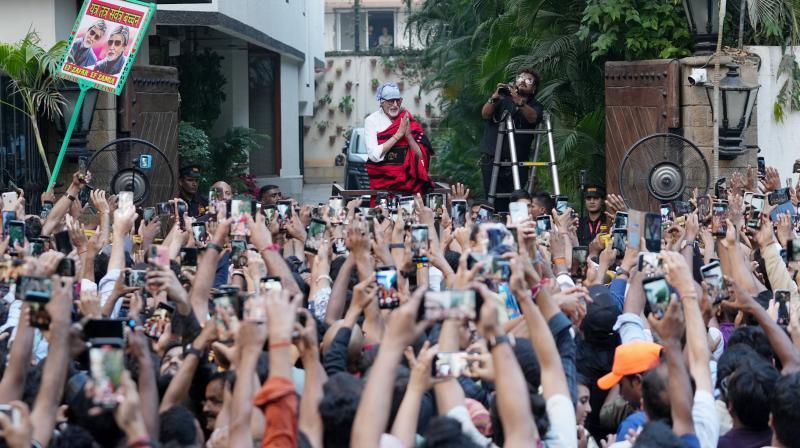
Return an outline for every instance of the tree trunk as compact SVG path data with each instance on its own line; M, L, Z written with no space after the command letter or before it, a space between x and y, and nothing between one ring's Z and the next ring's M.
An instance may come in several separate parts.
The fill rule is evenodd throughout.
M39 153L46 171L48 182L49 182L52 173L48 162L46 152L41 138L40 131L38 124L38 117L35 111L31 111L31 107L29 105L29 118L33 127L33 131Z

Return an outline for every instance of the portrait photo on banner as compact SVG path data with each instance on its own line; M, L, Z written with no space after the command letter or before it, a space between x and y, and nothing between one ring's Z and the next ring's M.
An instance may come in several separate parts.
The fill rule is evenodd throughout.
M83 80L93 83L95 88L118 94L138 49L140 38L146 31L146 27L152 14L151 7L143 3L117 0L87 0L78 17L69 42L69 50L60 71L63 76L74 81Z

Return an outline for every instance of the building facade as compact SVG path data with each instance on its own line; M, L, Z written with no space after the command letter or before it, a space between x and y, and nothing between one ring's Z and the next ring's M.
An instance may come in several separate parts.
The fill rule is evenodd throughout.
M157 10L135 65L173 65L189 52L197 53L212 52L218 56L222 75L224 99L219 106L220 111L210 130L211 137L221 137L231 127L247 127L267 136L259 150L250 153L249 170L258 184L279 184L286 193L295 194L302 190L303 150L302 117L312 115L315 96L314 87L315 69L323 68L324 3L318 0L157 0ZM18 41L30 29L36 30L45 48L68 36L83 0L5 0L4 13L0 17L0 42ZM89 149L95 149L116 134L115 98L101 93L93 124Z

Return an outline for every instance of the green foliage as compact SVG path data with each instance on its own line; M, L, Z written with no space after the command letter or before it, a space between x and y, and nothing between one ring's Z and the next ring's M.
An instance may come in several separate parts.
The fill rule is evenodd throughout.
M187 122L181 121L178 127L178 152L181 166L192 165L199 165L204 171L208 169L211 157L210 146L211 144L208 136L202 129L198 128Z
M65 103L64 96L57 90L61 85L61 80L56 75L59 66L67 54L67 41L57 41L48 51L39 46L40 39L36 31L29 31L24 38L15 44L0 43L0 71L5 72L11 80L10 86L13 94L19 95L22 100L24 109L20 109L12 104L4 102L2 103L23 113L30 119L38 150L49 179L51 171L47 158L38 123L40 116L52 120L61 115L60 107Z
M233 187L234 191L244 191L248 189L242 178L246 175L249 170L248 160L250 152L260 149L265 139L271 138L266 135L257 133L254 129L239 127L235 127L228 130L222 138L214 140L210 153L210 164L207 177L216 181L221 180L228 182Z
M338 108L340 112L344 112L348 113L352 112L354 105L354 98L350 95L346 95L339 101Z
M183 52L179 57L177 66L179 71L181 103L181 119L191 123L207 132L210 131L221 112L221 105L226 98L223 88L227 81L222 71L221 64L223 57L208 48L204 48L202 52L193 51Z
M592 58L607 57L611 59L637 60L658 58L665 59L690 55L690 36L686 16L681 1L677 0L589 0L584 10L578 35L581 39L591 41L592 50Z

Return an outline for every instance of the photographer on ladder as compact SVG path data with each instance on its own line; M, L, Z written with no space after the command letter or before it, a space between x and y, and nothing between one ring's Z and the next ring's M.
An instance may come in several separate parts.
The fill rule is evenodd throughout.
M481 144L481 157L479 162L485 190L489 194L493 163L500 124L505 118L505 113L511 113L515 129L520 130L535 129L541 122L543 115L543 106L534 98L539 84L539 75L531 69L523 69L518 75L513 84L498 84L495 91L482 108L481 114L485 122L485 129ZM531 145L535 136L531 134L515 134L515 139L518 161L529 161ZM511 193L514 189L510 167L502 167L498 178L497 193ZM495 208L497 212L508 211L508 198L498 198L495 202ZM503 140L503 159L507 160L509 156L509 146L508 139ZM527 179L527 167L519 167L520 179Z

